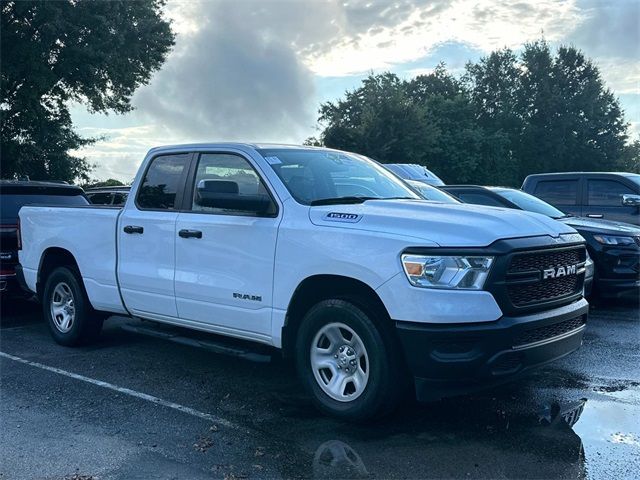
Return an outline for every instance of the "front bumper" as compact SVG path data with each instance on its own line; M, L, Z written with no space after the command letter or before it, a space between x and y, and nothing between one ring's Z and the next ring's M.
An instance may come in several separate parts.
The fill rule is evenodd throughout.
M414 376L417 398L422 401L433 400L449 396L467 393L511 380L530 370L567 355L581 346L588 313L588 302L581 298L572 304L539 313L513 317L504 316L497 321L478 324L429 324L410 322L396 322L397 330L409 369Z
M640 248L632 246L628 248L612 247L596 245L595 249L592 245L590 252L593 251L592 257L595 263L596 273L596 277L594 286L597 293L602 296L614 298L621 297L628 295L638 295L640 292Z
M597 279L597 291L602 297L609 298L619 298L627 296L638 296L640 293L640 279Z

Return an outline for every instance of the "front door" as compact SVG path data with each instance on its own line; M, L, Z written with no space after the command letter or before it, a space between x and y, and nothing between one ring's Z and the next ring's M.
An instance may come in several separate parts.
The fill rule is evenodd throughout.
M639 208L636 206L627 206L622 203L623 195L638 195L639 191L614 179L587 179L587 204L584 209L585 216L589 217L636 224L640 224Z
M176 265L175 290L178 315L183 320L206 324L224 332L248 338L267 340L270 335L274 260L278 225L280 220L277 207L264 182L249 159L238 153L221 152L217 153L201 153L188 189L190 200L185 199L185 211L179 214L176 225Z
M131 313L143 317L177 317L174 289L175 259L175 229L182 193L188 171L191 154L172 154L155 157L149 164L135 199L131 197L119 218L118 231L118 277L122 295L126 306Z

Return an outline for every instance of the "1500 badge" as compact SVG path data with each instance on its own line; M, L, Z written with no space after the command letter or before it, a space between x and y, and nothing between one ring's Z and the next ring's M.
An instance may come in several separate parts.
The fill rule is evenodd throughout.
M356 223L361 219L361 215L351 213L331 212L326 215L326 220L352 223Z

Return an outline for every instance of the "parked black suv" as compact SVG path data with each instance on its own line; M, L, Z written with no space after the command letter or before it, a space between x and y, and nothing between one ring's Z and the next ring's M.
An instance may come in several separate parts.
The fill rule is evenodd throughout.
M637 295L640 290L640 228L630 224L568 215L538 198L516 189L500 187L489 187L465 185L453 186L446 185L440 188L454 195L462 201L468 203L525 210L542 214L566 223L577 230L587 241L587 249L595 265L594 284L596 292L603 296L615 297L630 294Z
M18 262L18 254L20 239L18 213L21 207L28 204L51 205L89 205L82 189L68 184L30 181L22 181L0 180L0 293L5 294L18 294L22 293L16 278L15 267Z
M640 225L640 174L624 173L613 173L580 172L576 173L553 173L529 175L525 180L522 186L522 190L538 197L565 212L578 216L603 219Z

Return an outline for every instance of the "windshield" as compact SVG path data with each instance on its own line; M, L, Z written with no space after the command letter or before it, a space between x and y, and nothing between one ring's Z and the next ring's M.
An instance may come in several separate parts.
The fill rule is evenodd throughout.
M419 192L422 197L427 200L436 201L446 203L461 203L452 196L445 192L435 187L420 182L408 180L407 182L415 189Z
M417 199L421 198L394 175L372 160L358 155L335 151L315 149L260 149L259 151L285 185L295 200L304 205L327 203L355 203L370 199L382 199L403 198Z
M524 210L545 215L555 219L559 218L566 217L566 214L549 204L536 197L519 190L511 189L494 189L493 191L516 205Z
M438 186L444 185L444 182L439 177L422 165L406 164L385 164L385 167L404 179L421 181L423 182L427 181L431 184Z
M640 186L640 175L636 174L630 174L626 176L626 177L637 185Z

